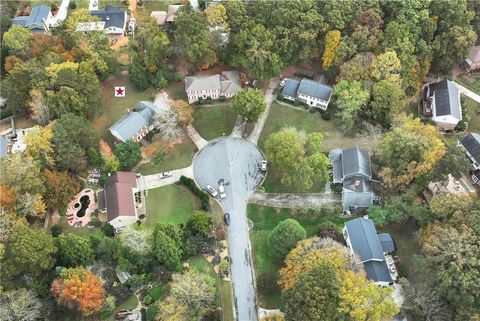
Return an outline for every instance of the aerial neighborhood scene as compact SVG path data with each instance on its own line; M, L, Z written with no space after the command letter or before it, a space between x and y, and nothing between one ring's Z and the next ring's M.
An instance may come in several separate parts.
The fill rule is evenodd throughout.
M480 0L13 0L0 2L0 321L480 321L480 37Z

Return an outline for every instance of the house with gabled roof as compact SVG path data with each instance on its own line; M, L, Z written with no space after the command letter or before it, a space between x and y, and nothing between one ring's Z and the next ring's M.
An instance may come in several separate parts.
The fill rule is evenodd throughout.
M324 110L326 110L331 99L332 94L333 90L332 87L328 86L312 80L305 78L301 80L291 79L286 78L284 86L282 92L282 96L286 99L293 101L299 101L309 106L315 107Z
M446 79L439 82L430 84L425 86L424 93L423 111L426 116L431 116L437 127L443 130L454 130L457 125L462 119L462 111L460 99L460 92L457 86L451 81Z
M190 104L195 102L201 99L205 99L209 98L214 99L218 99L221 97L230 98L236 95L242 89L240 75L239 71L224 71L220 74L199 76L190 76L185 78L185 90Z
M343 184L342 195L342 203L344 212L350 212L354 211L358 208L367 208L371 205L380 198L375 195L372 185L372 173L370 159L369 155L367 151L358 147L353 147L346 149L335 149L329 152L329 157L332 167L333 183L338 183Z
M375 226L372 220L365 217L360 217L346 222L343 231L344 238L357 264L362 264L366 273L367 279L371 280L382 286L392 285L398 276L392 257L386 254L394 252L395 248L392 238L388 233L377 234Z
M480 69L480 45L471 48L469 55L465 61L466 69L468 71L474 71Z
M109 130L117 142L121 142L122 143L131 140L138 142L142 140L155 126L155 114L158 113L158 107L151 102L145 101L141 101L133 111L130 111L112 126Z
M97 192L97 199L99 210L107 214L107 221L114 227L116 232L119 232L129 226L137 222L138 218L139 220L135 195L139 191L136 174L131 172L117 172L109 177L106 182L104 189Z
M472 179L475 183L480 185L480 134L476 133L467 133L462 139L458 140L458 145L464 150L472 165L475 170L472 175Z
M52 14L50 6L41 5L32 7L29 16L19 16L12 19L12 25L19 25L24 27L30 30L35 33L46 33L49 31L49 27L48 20L53 18L53 14Z

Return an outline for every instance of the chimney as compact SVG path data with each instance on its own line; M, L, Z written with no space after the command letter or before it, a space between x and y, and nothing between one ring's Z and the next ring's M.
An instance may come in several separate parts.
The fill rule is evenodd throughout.
M366 215L363 215L363 219L367 219L365 220L369 219L368 214L364 214Z

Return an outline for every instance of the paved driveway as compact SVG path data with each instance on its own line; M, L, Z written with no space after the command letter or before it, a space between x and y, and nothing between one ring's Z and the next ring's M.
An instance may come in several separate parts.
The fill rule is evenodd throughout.
M151 189L167 185L174 184L182 175L193 179L193 166L188 167L170 171L172 176L166 178L162 178L161 173L143 176L141 180L140 179L140 184L142 184L143 189Z
M260 115L248 139L250 141L256 145L261 134L269 114L270 107L273 101L275 100L276 96L273 91L279 86L280 79L276 78L272 78L269 83L267 90L265 94L265 100L266 108L264 112Z
M480 95L479 95L472 91L459 84L455 82L454 83L457 87L461 93L465 95L479 103L480 103Z
M196 155L193 164L194 177L198 185L203 188L208 185L218 188L219 179L225 179L227 198L220 201L224 212L230 213L231 223L228 229L228 244L231 261L231 272L234 292L237 321L258 321L254 277L254 272L250 246L246 212L247 202L254 189L261 181L263 176L258 167L263 157L255 145L240 138L226 137L217 139L212 141Z
M332 206L332 205L341 203L341 194L308 193L281 193L283 194L269 193L256 192L251 195L249 202L252 203L267 206L287 208L319 208Z

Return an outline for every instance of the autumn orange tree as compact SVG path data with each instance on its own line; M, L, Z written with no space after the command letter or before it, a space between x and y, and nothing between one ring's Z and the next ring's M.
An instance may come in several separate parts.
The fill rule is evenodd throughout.
M16 194L14 190L13 190L9 187L5 185L0 185L0 208L7 210L11 210L15 208L16 200Z
M185 126L189 125L193 122L194 118L193 117L194 109L189 105L187 101L183 100L175 100L171 102L171 106L172 110L176 113L178 121L179 126Z
M44 194L46 203L50 208L55 209L66 205L74 196L80 189L80 183L66 171L58 172L60 171L51 171L47 169L44 172L44 180L46 189Z
M423 124L420 119L405 116L397 120L391 131L386 134L380 143L378 151L381 160L385 166L379 173L388 187L403 189L413 182L418 177L429 172L445 154L446 148L438 129L432 125L428 124Z
M62 270L59 277L52 282L51 290L56 299L57 303L67 307L78 312L84 316L90 316L100 311L105 300L105 291L102 286L101 280L86 269L82 268L71 268Z

